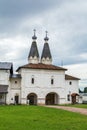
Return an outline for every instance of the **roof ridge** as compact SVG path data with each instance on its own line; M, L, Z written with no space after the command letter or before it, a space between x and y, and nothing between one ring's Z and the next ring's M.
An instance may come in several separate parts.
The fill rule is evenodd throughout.
M35 64L29 63L27 64L26 64L22 66L19 67L16 71L17 71L22 68L36 69L40 69L53 70L64 70L64 71L68 70L62 67L56 66L51 64L51 65L41 63Z

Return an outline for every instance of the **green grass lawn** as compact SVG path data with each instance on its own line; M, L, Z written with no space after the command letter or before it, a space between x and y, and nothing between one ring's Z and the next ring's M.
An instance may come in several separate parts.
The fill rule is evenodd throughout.
M87 109L87 104L66 104L62 106L64 106L75 107L79 108L83 108Z
M0 130L87 130L87 116L76 113L64 111L65 110L59 110L54 108L50 108L38 106L0 106Z

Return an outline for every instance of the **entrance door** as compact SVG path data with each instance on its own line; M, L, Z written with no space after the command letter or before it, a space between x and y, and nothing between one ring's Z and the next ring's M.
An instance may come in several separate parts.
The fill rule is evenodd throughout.
M15 97L15 104L19 104L19 96L17 94Z
M72 96L72 103L75 104L76 102L76 96Z
M47 94L45 103L47 104L45 105L51 105L58 104L58 95L55 93L49 93L50 94Z
M48 94L46 98L46 104L49 105L53 105L54 103L54 94Z
M34 105L34 95L31 95L29 99L30 100L29 103L30 105Z
M27 96L27 100L29 100L29 104L32 105L37 105L37 95L35 93L31 93Z
M71 95L72 99L72 104L78 103L78 96L80 96L76 93L72 93Z

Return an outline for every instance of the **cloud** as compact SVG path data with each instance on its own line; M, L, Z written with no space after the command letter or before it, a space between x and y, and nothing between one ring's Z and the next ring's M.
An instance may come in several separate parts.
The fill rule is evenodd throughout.
M87 63L78 63L80 64L75 64L63 66L69 70L66 72L66 73L73 76L80 78L79 85L80 89L84 90L82 89L85 87L87 87Z
M35 28L37 29L36 35L38 36L37 42L40 54L41 55L42 50L44 42L45 32L47 29L48 31L49 43L53 58L53 63L57 65L61 65L62 60L64 65L80 64L84 63L84 65L87 61L87 25L86 27L87 21L87 1L85 0L72 0L74 1L66 0L54 0L56 1L50 0L45 1L37 0L38 1L30 0L14 0L16 1L8 0L0 0L0 60L8 61L12 61L16 67L23 64L27 62L27 58L32 40L31 38L33 34L32 30Z
M7 35L9 31L10 35L15 33L15 34L17 33L17 29L21 29L20 28L21 21L26 21L27 18L32 19L30 18L35 17L39 14L43 14L43 12L47 12L49 9L54 8L56 4L59 6L60 6L60 4L65 0L61 0L61 2L58 0L55 1L51 0L46 1L36 0L38 1L30 0L14 0L16 1L8 0L0 0L0 32L3 33L5 32L6 36ZM29 22L28 24L30 24Z
M15 17L19 17L24 16L29 14L33 15L39 13L40 13L46 10L49 10L49 8L52 8L56 6L56 4L58 8L59 6L66 1L62 0L54 0L56 1L50 0L46 0L48 1L44 0L45 1L38 0L37 1L31 0L14 0L16 1L8 0L0 0L0 16L13 17L11 18ZM66 0L67 3L68 0Z

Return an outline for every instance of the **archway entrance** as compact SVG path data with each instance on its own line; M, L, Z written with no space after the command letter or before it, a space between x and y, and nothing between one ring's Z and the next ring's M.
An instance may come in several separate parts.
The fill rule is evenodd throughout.
M72 104L74 104L78 103L79 94L75 93L73 93L71 94Z
M48 93L45 100L45 104L48 105L53 105L58 104L58 95L57 94L52 92L53 93Z
M31 105L37 105L37 95L34 93L30 93L27 97L28 104Z

